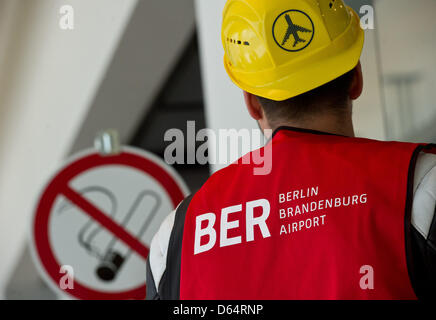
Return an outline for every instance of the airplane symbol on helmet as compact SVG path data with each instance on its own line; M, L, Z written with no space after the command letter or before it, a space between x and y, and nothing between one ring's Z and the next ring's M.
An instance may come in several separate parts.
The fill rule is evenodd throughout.
M306 40L301 39L298 34L298 32L308 33L313 31L302 27L293 23L289 14L286 14L285 18L288 24L288 28L285 36L282 43L283 47L289 39L292 34L295 40L293 47L297 47L295 46L300 42L305 44Z

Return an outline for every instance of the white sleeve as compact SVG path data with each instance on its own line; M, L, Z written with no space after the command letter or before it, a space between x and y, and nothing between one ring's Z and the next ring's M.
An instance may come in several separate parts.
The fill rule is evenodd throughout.
M171 234L174 224L176 209L168 215L161 225L160 228L153 238L151 243L149 257L150 268L151 270L156 288L158 290L160 281L164 272L166 268L167 255L169 242Z
M412 224L417 231L426 239L427 239L435 213L436 199L436 155L423 153L419 155L415 172L414 187L414 198L412 212Z

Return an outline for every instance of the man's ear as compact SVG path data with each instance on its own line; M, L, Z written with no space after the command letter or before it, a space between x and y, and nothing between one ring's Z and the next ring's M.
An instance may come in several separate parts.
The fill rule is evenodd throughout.
M358 64L354 69L353 78L349 94L350 99L354 100L358 99L361 95L363 90L363 78L361 65L360 60Z
M257 97L252 94L245 91L244 92L244 97L247 109L250 115L254 120L258 121L262 119L264 117L262 108L257 98Z

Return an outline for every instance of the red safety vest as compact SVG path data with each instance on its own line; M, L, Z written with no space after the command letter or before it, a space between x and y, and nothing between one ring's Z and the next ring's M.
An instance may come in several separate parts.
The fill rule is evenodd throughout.
M271 172L267 175L255 175L253 169L260 165L236 163L214 174L193 197L186 212L181 253L180 299L416 299L409 275L407 234L409 230L413 191L413 176L417 155L425 146L416 144L378 141L344 137L282 127L268 144L272 157Z

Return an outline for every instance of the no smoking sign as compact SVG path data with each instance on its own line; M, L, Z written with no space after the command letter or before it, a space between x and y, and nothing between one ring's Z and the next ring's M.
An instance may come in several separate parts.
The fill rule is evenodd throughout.
M50 181L44 189L39 199L32 224L32 239L33 255L42 274L52 288L77 299L145 299L146 262L152 238L167 215L173 210L188 193L188 189L174 170L157 157L144 151L132 148L124 148L119 155L103 156L94 150L88 150L70 159ZM61 266L72 266L74 288L60 289L60 281L65 275L61 270Z

